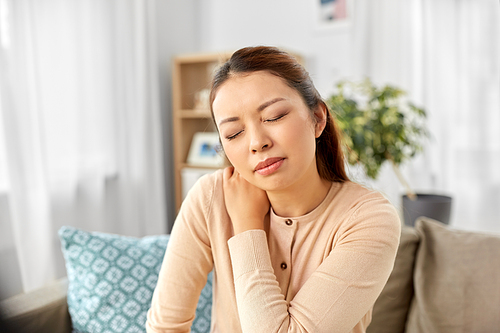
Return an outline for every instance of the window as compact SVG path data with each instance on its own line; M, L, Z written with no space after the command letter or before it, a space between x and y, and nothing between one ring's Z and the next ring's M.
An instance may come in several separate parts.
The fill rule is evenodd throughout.
M2 109L2 105L1 94L0 97L0 193L5 192L8 188L7 168L6 153L5 138L3 118ZM8 47L10 43L9 36L9 19L7 3L5 0L0 0L0 52ZM1 67L0 72L1 74Z
M5 137L3 119L2 110L1 95L0 98L0 193L8 191L9 184L7 174L7 165L6 154Z

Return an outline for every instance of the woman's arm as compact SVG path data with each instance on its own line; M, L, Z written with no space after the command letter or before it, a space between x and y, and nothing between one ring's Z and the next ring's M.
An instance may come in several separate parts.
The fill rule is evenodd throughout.
M197 304L200 293L206 283L208 273L212 270L213 262L210 241L208 235L205 215L206 207L211 199L212 193L198 183L192 189L184 201L174 224L167 249L154 293L151 307L148 313L146 327L148 333L171 332L190 332L191 324L194 319Z
M229 240L238 309L243 332L350 332L370 309L383 288L392 269L399 240L400 224L398 216L394 208L382 198L364 203L354 210L342 233L341 238L329 255L305 283L288 305L277 282L272 266L265 233L261 230L251 230L235 236Z

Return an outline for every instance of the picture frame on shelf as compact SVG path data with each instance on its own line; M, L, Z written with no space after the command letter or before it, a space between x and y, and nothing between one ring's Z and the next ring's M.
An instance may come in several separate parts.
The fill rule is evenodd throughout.
M224 156L221 152L219 137L218 132L198 132L194 134L191 144L188 156L187 163L191 165L197 166L220 167L224 166L225 160Z
M319 30L343 29L350 26L352 19L352 0L314 0L314 11L316 27Z

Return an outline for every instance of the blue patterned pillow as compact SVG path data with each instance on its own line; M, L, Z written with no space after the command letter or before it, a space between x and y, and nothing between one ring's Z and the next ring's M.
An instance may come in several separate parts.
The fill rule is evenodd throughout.
M212 286L213 272L210 272L207 278L207 282L200 295L197 306L195 318L192 325L191 332L194 333L209 333L210 331L211 318L212 308Z
M59 232L69 280L68 295L68 306L73 326L74 332L97 333L114 333L145 332L145 323L152 296L169 238L169 235L151 236L140 238L125 237L117 235L93 232L87 232L71 227L62 227ZM193 332L200 333L209 332L210 326L212 287L212 274L210 274L206 285L201 294L193 326Z

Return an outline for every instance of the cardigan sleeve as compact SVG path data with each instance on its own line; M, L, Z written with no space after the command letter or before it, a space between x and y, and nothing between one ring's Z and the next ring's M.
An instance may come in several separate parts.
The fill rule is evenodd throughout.
M189 332L195 316L196 307L200 293L206 283L208 273L213 269L213 261L205 214L210 204L212 187L204 186L200 180L191 190L182 205L173 227L152 300L151 306L147 316L146 329L148 333L171 332Z
M243 333L258 332L313 332L317 333L350 332L353 328L372 307L383 288L392 270L398 245L401 225L398 216L392 204L378 202L365 202L352 212L344 227L340 230L341 234L338 241L323 262L308 279L289 303L284 298L273 271L265 231L259 230L250 230L232 237L228 242L232 261L237 303Z

